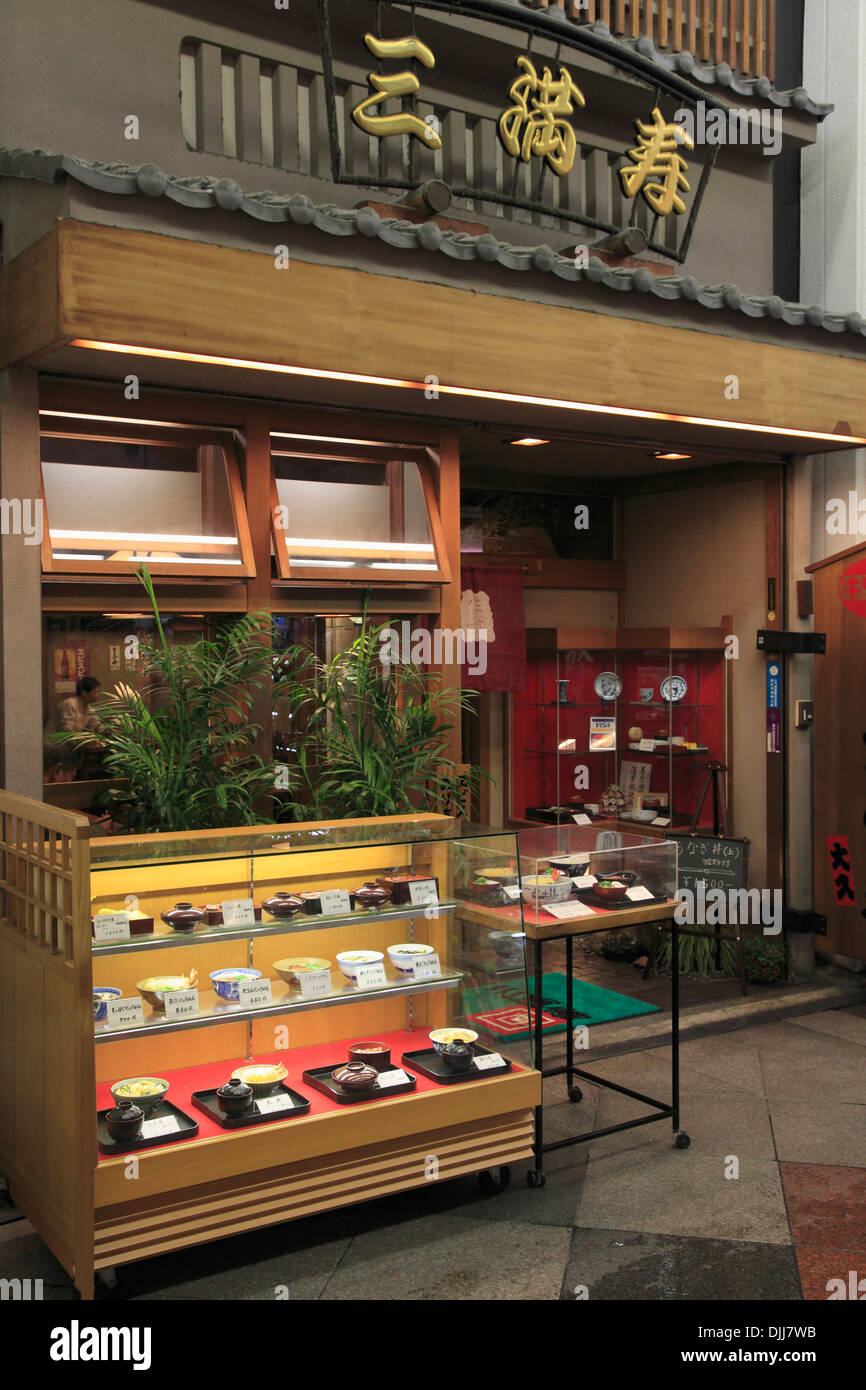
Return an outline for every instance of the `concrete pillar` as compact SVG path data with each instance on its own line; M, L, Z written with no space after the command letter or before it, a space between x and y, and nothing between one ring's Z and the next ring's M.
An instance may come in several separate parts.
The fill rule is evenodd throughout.
M17 368L0 373L0 568L0 784L11 792L42 800L42 652L40 536L42 526L37 373L32 369Z
M833 102L836 110L819 126L816 144L802 152L802 235L801 296L804 303L818 303L832 311L866 310L866 239L862 234L866 209L866 84L862 81L866 65L866 5L859 0L806 0L804 26L804 87L815 100Z
M785 885L785 905L793 910L809 911L813 906L812 797L812 731L795 728L796 701L813 699L813 665L820 657L791 655L786 664L788 687L786 706L787 727L783 731L783 744L787 759L787 881ZM797 618L796 582L807 578L804 569L811 559L814 520L813 485L817 459L802 457L794 460L788 471L786 489L786 524L788 564L787 587L789 597L786 627L794 631L810 631L814 625L811 618ZM788 975L793 980L807 979L815 973L814 936L810 934L791 934L788 939Z

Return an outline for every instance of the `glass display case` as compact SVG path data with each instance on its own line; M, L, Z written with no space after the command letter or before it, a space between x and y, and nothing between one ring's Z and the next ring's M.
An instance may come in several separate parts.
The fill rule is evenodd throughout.
M93 840L85 818L0 791L0 862L4 867L0 940L10 967L0 973L0 1013L14 1056L9 1087L0 1101L0 1121L26 1112L28 1124L0 1123L0 1165L9 1174L17 1201L87 1298L95 1275L110 1283L123 1263L443 1179L474 1173L490 1192L507 1185L509 1163L532 1157L534 1107L540 1102L540 1077L496 1027L485 990L498 985L528 1008L526 966L519 921L506 952L478 939L470 912L483 875L516 865L516 836L433 815ZM50 1029L33 1028L32 1018L50 1019Z
M725 619L718 629L537 630L528 634L529 653L527 691L513 696L512 716L513 776L512 814L515 819L562 824L579 815L595 820L631 821L655 827L655 833L690 825L701 802L708 761L724 762L730 775L728 720L730 662L725 660L724 639L731 625ZM703 807L699 827L712 829L710 807Z

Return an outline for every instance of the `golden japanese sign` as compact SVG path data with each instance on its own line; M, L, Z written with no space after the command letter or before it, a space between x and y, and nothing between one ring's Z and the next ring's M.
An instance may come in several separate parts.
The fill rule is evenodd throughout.
M652 123L635 121L638 138L638 145L627 152L632 163L619 169L626 197L633 198L640 192L656 214L667 216L673 211L680 214L685 212L685 204L678 191L690 192L690 185L684 174L688 167L686 160L678 152L679 145L694 150L694 142L682 126L665 122L659 109L655 108L652 114Z
M352 111L352 118L359 127L367 133L381 138L407 134L422 140L430 149L440 149L442 143L435 126L411 112L403 111L393 114L367 114L390 98L399 98L416 93L420 87L419 79L410 69L391 75L370 73L368 79L374 91ZM379 39L370 32L363 37L368 48L377 58L404 59L415 58L428 68L435 68L435 57L431 49L414 36L391 40Z
M508 153L527 162L534 156L546 158L551 169L558 175L567 175L573 167L577 149L576 135L568 119L574 112L573 102L585 107L585 98L565 67L560 67L558 80L554 80L550 68L545 66L540 77L532 61L524 55L516 60L524 75L513 81L509 94L515 104L501 115L499 126L501 140Z

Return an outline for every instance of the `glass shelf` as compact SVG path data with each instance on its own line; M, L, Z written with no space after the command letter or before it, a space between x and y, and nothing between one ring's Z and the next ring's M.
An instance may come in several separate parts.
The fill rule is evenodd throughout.
M250 1007L229 1003L210 991L199 990L199 1013L189 1018L169 1020L162 1012L153 1012L144 1022L130 1027L112 1028L105 1024L95 1027L94 1034L96 1044L132 1038L261 1019L268 1017L353 1003L456 988L464 979L463 972L445 971L437 978L418 982L401 977L391 978L385 987L361 989L346 981L342 987L323 997L304 999L298 991L278 980L272 982L272 990L282 989L282 994L269 1005Z
M406 905L387 911L368 911L360 910L336 916L301 914L293 918L236 928L217 926L185 932L171 930L132 937L128 940L101 943L92 940L92 953L94 958L121 954L235 940L254 940L274 935L306 933L348 926L386 924L391 921L407 920L426 916L429 907L417 905ZM451 911L457 906L453 901L437 903L439 913Z

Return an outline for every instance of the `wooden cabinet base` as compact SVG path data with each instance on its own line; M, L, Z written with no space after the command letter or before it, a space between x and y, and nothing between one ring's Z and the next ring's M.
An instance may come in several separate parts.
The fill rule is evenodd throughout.
M407 1190L532 1158L532 1107L540 1101L541 1080L537 1072L519 1070L507 1076L344 1112L309 1117L263 1131L236 1132L217 1139L151 1151L139 1158L139 1179L132 1183L122 1175L129 1157L102 1163L97 1167L93 1262L96 1271ZM265 1166L248 1166L263 1139L298 1158ZM143 1186L148 1193L132 1200L114 1200L124 1188ZM75 1279L83 1298L92 1298L92 1287Z

